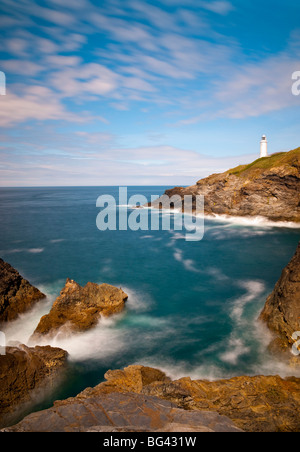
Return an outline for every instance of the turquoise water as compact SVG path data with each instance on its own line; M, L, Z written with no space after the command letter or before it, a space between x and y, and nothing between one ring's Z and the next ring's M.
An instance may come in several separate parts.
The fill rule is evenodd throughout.
M255 221L251 223L206 219L203 241L189 242L184 239L184 231L99 231L96 226L96 218L99 211L95 202L101 194L110 194L118 198L118 187L69 187L65 188L0 189L0 256L16 268L21 274L47 294L48 298L33 310L8 326L6 332L8 340L27 341L42 315L49 311L52 303L63 287L68 276L83 285L90 281L98 283L105 282L122 288L129 296L125 312L119 316L103 321L93 330L66 340L58 339L50 344L69 350L71 364L68 378L43 405L48 406L54 399L73 396L88 386L94 386L103 380L105 371L137 363L162 368L172 377L186 376L211 379L241 375L288 373L283 364L276 362L268 353L266 348L269 337L266 331L256 320L267 296L271 292L283 269L294 253L300 236L300 230L292 227L279 227ZM128 195L143 194L150 200L150 195L161 195L167 187L128 187ZM170 214L156 212L158 216Z

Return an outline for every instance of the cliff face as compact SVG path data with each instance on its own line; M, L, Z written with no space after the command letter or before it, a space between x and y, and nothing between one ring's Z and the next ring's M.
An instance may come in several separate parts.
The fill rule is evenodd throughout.
M212 382L187 378L173 381L159 370L141 366L131 366L123 370L109 371L105 376L107 381L93 388L88 388L76 397L57 402L48 410L30 415L18 424L6 430L27 432L36 431L152 431L177 432L198 431L236 431L240 430L257 432L286 431L300 431L300 380L295 378L283 380L279 377L240 377Z
M55 336L59 329L62 334L72 332L83 332L95 326L99 320L100 316L109 316L120 312L124 309L125 303L128 297L122 290L107 284L98 285L94 283L87 283L85 287L81 287L79 284L72 280L68 279L65 286L56 300L49 314L42 317L33 335L32 341L42 335Z
M286 153L279 153L266 158L259 159L251 164L238 167L221 174L215 174L199 181L193 186L186 188L178 187L165 191L168 196L179 194L182 198L186 195L205 195L205 214L212 215L247 216L251 217L261 216L273 221L287 221L300 222L300 148ZM151 204L155 207L159 207L159 199Z
M272 293L268 298L261 314L260 319L266 323L270 330L276 334L276 337L270 346L275 350L290 351L294 342L292 336L295 332L300 331L300 242L295 254L291 261L284 270Z
M26 280L9 264L0 259L0 323L13 320L20 314L31 308L33 304L46 297L44 294L34 287Z
M6 347L6 355L0 355L0 425L7 425L16 408L20 409L22 404L26 403L30 403L33 390L41 388L43 384L49 389L53 382L52 378L61 370L66 363L67 356L67 352L59 348L45 347L40 347L30 348L20 344L18 347Z

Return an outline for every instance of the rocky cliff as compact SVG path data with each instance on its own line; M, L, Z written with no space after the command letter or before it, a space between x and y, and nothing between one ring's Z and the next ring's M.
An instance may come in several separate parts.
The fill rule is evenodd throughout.
M71 279L67 279L65 286L56 300L49 314L42 317L31 339L33 341L46 334L48 337L55 336L59 330L61 334L68 334L71 332L82 332L94 327L102 316L106 317L120 312L124 309L125 303L128 297L122 290L107 284L100 285L89 282L83 287Z
M26 280L9 264L0 259L0 323L9 321L15 319L20 314L31 308L32 305L46 296L34 287Z
M159 370L141 366L131 366L123 370L109 371L105 376L107 381L93 388L88 388L76 397L54 403L53 407L42 412L31 414L17 425L5 430L26 432L47 431L147 431L181 432L196 431L237 431L241 430L253 432L300 431L300 379L292 378L283 380L279 377L240 377L212 382L187 378L173 381Z
M169 196L178 195L182 198L186 195L205 195L205 215L221 215L251 217L261 216L273 221L287 221L300 222L300 147L287 153L280 153L264 158L259 159L248 165L243 165L220 174L215 174L199 181L193 186L185 188L181 187L176 187L164 193ZM152 203L152 207L161 208L160 199ZM194 200L193 209L197 207Z
M53 348L49 346L30 348L20 344L18 347L6 347L6 355L0 355L0 425L7 425L8 424L16 409L20 409L25 403L29 404L33 400L35 400L36 395L34 391L47 387L47 391L54 383L54 378L58 373L65 366L67 358L67 352L58 348Z
M268 298L261 314L260 319L266 323L270 330L275 333L275 337L270 347L275 351L287 351L289 356L291 356L291 352L294 341L292 337L294 333L300 331L300 244L299 242L296 252L291 261L284 270L272 293Z

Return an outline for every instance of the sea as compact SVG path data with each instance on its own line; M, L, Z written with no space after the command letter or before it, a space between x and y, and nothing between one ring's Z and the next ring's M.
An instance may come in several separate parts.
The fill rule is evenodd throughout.
M75 396L85 388L95 386L104 380L104 374L110 369L119 369L136 364L158 368L174 379L186 376L196 379L214 380L242 375L295 375L296 370L288 367L267 352L271 333L257 320L267 298L293 254L300 239L300 228L294 224L274 224L260 218L205 218L203 239L198 241L188 241L184 230L179 231L172 227L181 212L156 211L159 221L166 215L172 218L170 230L118 230L99 230L96 223L100 210L96 203L100 196L107 195L116 200L117 216L126 206L126 215L132 215L132 208L118 203L119 187L45 187L41 188L0 188L0 257L14 267L31 283L47 295L46 299L37 303L33 309L7 325L4 332L8 343L20 342L27 344L42 315L47 314L69 277L84 286L87 282L110 284L122 288L128 295L125 311L116 316L100 320L96 328L65 338L58 337L46 343L67 350L69 354L68 372L58 386L35 400L29 411L50 407L55 400ZM128 196L143 195L149 202L152 196L161 196L168 187L133 187L127 187Z

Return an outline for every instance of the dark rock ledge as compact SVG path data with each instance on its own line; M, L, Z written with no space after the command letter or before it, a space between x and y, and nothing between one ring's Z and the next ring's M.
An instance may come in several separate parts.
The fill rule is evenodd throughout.
M259 319L266 323L268 327L274 334L274 338L270 344L270 348L273 352L281 354L283 357L292 358L291 351L294 343L293 334L300 331L300 241L299 243L296 252L289 264L284 269L280 278L271 294L267 300ZM300 357L295 356L293 360L293 364L300 364Z
M4 430L8 432L51 432L94 431L101 432L130 431L149 431L180 432L205 431L209 432L234 431L264 432L287 431L300 431L300 379L290 378L285 380L278 377L240 377L212 382L187 378L173 381L159 370L140 366L131 366L123 370L109 371L105 376L107 381L93 388L88 388L76 397L56 402L52 408L38 413L31 414L18 424Z
M16 347L7 347L5 355L0 355L0 426L8 425L15 417L17 412L21 412L33 403L39 396L38 392L46 393L52 390L59 382L59 375L63 375L63 371L66 367L68 353L62 349L49 347L51 346L30 348L21 344Z
M46 296L34 287L26 280L9 264L0 259L0 324L9 321L16 319L18 315L27 311L37 302Z

